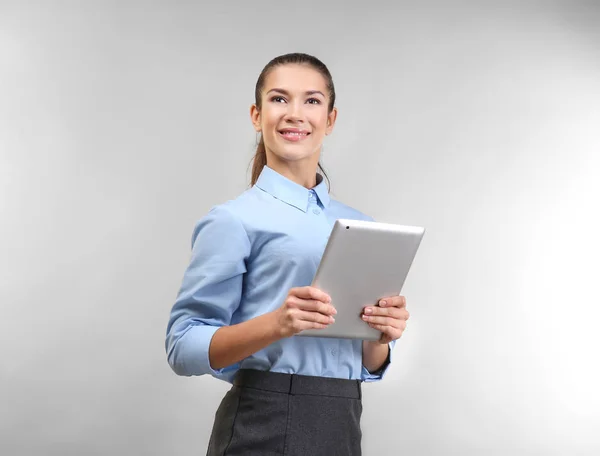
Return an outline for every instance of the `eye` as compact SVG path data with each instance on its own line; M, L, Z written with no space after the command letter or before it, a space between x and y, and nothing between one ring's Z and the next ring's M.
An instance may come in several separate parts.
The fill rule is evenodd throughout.
M321 101L319 99L315 98L310 98L306 101L309 102L311 104L321 104Z
M279 100L284 101L286 100L283 97L279 96L274 96L272 97L271 97L270 101L279 102Z

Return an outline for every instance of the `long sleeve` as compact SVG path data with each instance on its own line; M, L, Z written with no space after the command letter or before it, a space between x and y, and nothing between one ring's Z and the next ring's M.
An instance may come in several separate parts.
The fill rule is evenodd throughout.
M208 355L211 339L218 328L230 324L232 315L239 306L242 294L243 276L246 271L246 261L250 254L250 242L241 221L221 205L212 208L207 215L197 222L192 238L192 251L191 260L184 274L183 282L171 311L167 329L165 345L168 362L175 373L184 376L210 374L217 377L235 366L217 370L211 368Z

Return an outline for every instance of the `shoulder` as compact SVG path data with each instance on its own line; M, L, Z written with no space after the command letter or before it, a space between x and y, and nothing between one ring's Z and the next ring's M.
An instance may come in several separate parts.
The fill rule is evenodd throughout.
M198 231L207 225L218 227L222 229L252 231L253 221L264 212L265 204L269 200L261 190L254 186L249 188L234 198L216 203L196 221L196 228L193 235L196 236Z
M350 206L335 199L331 198L330 205L330 210L335 214L337 218L344 218L348 219L370 221L374 221L374 218L358 209Z
M215 204L204 214L196 221L193 233L192 241L193 243L201 232L212 232L221 236L219 237L225 237L235 235L245 236L244 218L246 213L251 205L248 201L253 199L249 189L234 199L225 201Z

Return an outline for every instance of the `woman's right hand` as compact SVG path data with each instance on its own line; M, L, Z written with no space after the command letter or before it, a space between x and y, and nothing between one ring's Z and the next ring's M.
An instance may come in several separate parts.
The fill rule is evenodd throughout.
M327 327L335 321L333 317L337 312L331 304L331 298L324 292L314 287L307 286L290 289L288 295L283 304L280 308L274 311L277 327L282 338L289 337L307 329L323 329Z

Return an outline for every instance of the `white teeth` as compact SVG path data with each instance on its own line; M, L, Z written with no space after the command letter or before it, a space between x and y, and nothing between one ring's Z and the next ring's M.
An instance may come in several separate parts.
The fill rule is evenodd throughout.
M287 135L304 136L308 135L306 133L294 132L284 132L281 134Z

